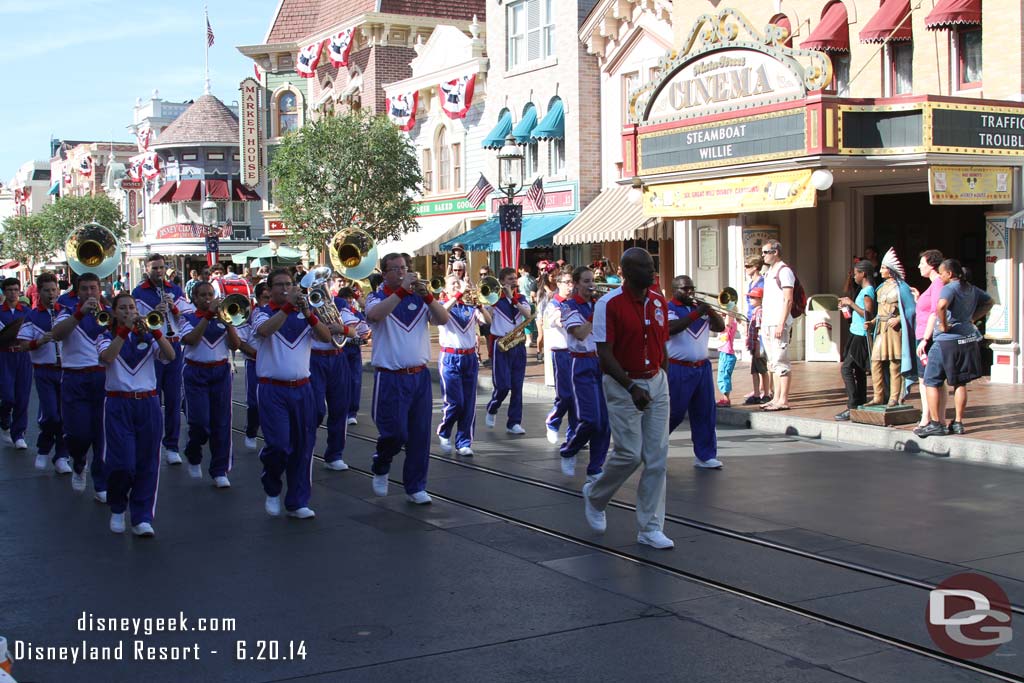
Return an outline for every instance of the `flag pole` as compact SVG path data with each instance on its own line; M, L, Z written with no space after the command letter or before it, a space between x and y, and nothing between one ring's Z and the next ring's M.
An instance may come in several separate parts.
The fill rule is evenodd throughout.
M204 32L205 56L205 81L204 94L208 95L211 94L211 88L209 72L209 43L208 34ZM205 28L208 33L209 30L208 7L204 3L204 15L206 24Z

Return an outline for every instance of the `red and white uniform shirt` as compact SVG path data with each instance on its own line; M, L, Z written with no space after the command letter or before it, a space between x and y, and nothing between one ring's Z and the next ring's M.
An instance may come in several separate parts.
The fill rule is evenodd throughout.
M215 317L209 321L203 335L195 345L183 345L182 349L185 360L201 363L217 363L228 360L229 350L227 342L227 330L224 322ZM181 315L180 320L180 334L186 335L193 331L202 321L195 311Z
M259 350L261 339L260 335L256 334L255 328L252 323L252 316L250 320L236 328L237 333L241 342L245 343L252 347L258 352ZM247 361L251 361L255 360L255 358L243 353Z
M45 333L50 332L63 307L59 304L55 304L52 311L37 306L29 311L25 321L20 329L17 337L19 341L32 341L40 339ZM36 365L53 365L58 363L58 352L62 343L58 341L51 341L29 352L31 362Z
M556 294L552 298L547 304L545 308L544 319L544 343L546 347L553 351L568 348L567 343L567 336L563 327L555 325L555 321L561 321L562 317L562 307L566 299Z
M98 339L107 332L107 328L99 325L93 313L83 316L67 338L62 341L61 350L63 368L84 368L100 366L99 353L97 347ZM61 309L55 322L59 323L72 317L81 303L77 296L65 295L59 299ZM100 306L103 310L109 313L111 309Z
M452 305L449 309L449 321L438 328L439 344L441 348L466 349L477 349L477 324L485 324L485 319L476 307L459 302Z
M414 294L406 294L392 312L383 321L368 324L373 333L371 362L375 367L393 370L423 366L428 363L430 356L428 321L437 324L424 299ZM366 313L392 295L393 291L383 285L367 297Z
M306 318L297 312L292 312L282 327L269 337L262 337L256 361L257 377L283 381L291 381L310 378L309 361L313 335ZM258 328L276 314L280 307L271 304L256 309L253 315L252 324L258 337Z
M140 334L132 331L124 342L118 355L107 368L105 375L105 389L109 392L147 392L156 390L156 378L155 363L160 352L158 344L150 333ZM113 340L112 333L107 332L99 337L96 345L99 353L107 349Z
M667 344L667 350L670 358L674 360L696 362L708 359L709 327L709 320L707 316L702 316L693 321L682 331L669 337ZM669 321L690 317L696 309L671 301L668 305Z
M566 300L561 306L562 315L561 320L563 327L566 331L565 336L568 350L572 353L584 354L596 352L596 344L593 331L582 341L578 339L570 332L575 328L594 321L594 304L576 295Z
M642 300L634 300L633 295L620 286L602 297L594 307L594 342L610 344L615 357L626 372L634 377L653 376L665 360L665 345L668 338L668 326L667 303L663 296L651 290L645 292Z
M528 304L526 298L520 294L515 294L515 304L502 292L501 297L489 310L492 316L491 334L496 337L501 337L507 335L520 323L525 319L522 313L516 304Z

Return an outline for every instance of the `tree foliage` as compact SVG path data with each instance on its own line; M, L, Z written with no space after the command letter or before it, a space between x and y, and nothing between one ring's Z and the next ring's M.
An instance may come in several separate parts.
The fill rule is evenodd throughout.
M42 219L41 213L27 216L16 215L6 218L3 222L0 234L0 256L16 260L33 268L38 264L45 261L56 252L56 235Z
M288 135L274 151L268 174L274 181L272 198L286 226L311 247L322 247L339 229L357 227L367 231L377 240L399 237L407 232L419 230L412 198L419 188L422 179L414 148L406 137L384 116L373 116L357 111L336 117L326 116Z

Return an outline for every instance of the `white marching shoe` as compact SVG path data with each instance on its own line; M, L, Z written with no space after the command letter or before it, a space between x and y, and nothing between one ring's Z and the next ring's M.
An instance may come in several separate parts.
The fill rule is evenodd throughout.
M358 425L358 421L356 417L352 416L354 417L349 417L347 420L347 425L351 426L352 425Z
M40 470L45 470L50 460L50 456L47 454L40 453L36 455L35 464L35 469Z
M93 497L96 502L104 504L108 503L107 491L95 491Z
M281 505L280 496L274 496L276 497L267 496L265 503L265 510L268 515L276 517L281 515Z
M191 478L198 479L202 479L202 472L201 465L195 465L189 464L188 468L188 472Z
M657 549L670 549L674 547L674 542L669 538L660 530L652 530L654 531L639 532L637 538L638 543L649 545Z
M110 529L113 533L122 533L126 530L125 513L113 513L111 516L109 525Z
M79 492L83 492L86 487L86 476L84 471L81 473L72 472L71 486L74 491Z
M519 424L515 424L505 430L507 433L515 435L524 435L528 432Z
M432 498L424 491L419 491L412 494L407 494L407 499L411 502L418 505L429 504L432 502Z
M68 474L73 472L73 469L70 463L70 458L59 458L54 464L55 471L59 474Z
M154 537L155 532L151 524L146 522L145 522L132 526L132 531L134 535L142 537Z
M724 466L717 458L712 458L706 461L702 461L696 458L693 466L698 468L715 469L720 469Z
M457 454L461 456L470 457L474 456L474 452L470 446L466 446L458 449Z
M348 463L345 463L343 459L338 459L330 462L325 462L325 468L334 471L344 471L349 469Z
M315 517L315 512L311 509L307 507L302 507L295 510L288 511L286 516L299 519L307 519Z
M493 428L495 425L495 415L489 414L491 413L486 413L485 422L486 426Z
M559 431L550 427L547 427L546 432L546 436L549 443L553 445L557 445L559 441Z
M230 481L226 475L222 475L214 478L214 484L216 488L230 488L231 485Z
M383 497L388 495L388 475L384 474L385 475L374 475L372 483L373 492L376 496Z
M256 439L253 437L245 437L244 442L245 447L250 451L257 450L258 445Z
M180 455L177 451L171 450L165 450L165 460L167 464L174 465L182 463L182 459Z
M18 438L14 443L14 447L18 450L26 450L28 447L27 443L24 438Z
M571 456L567 457L561 457L561 470L564 475L569 476L574 476L576 464L576 456Z
M446 454L450 454L453 450L450 438L439 436L439 442L441 450Z
M590 501L589 494L593 483L586 483L582 489L582 495L584 502L586 520L592 529L597 532L602 533L606 530L607 525L606 520L606 513L597 509Z

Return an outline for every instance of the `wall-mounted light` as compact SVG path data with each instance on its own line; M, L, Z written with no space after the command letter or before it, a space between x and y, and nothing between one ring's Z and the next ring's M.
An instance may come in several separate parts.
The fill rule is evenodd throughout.
M834 179L832 172L827 169L817 169L812 173L810 181L813 187L819 191L826 191L833 185Z
M641 178L637 176L633 176L631 183L631 187L627 194L627 199L631 204L636 205L641 204L643 197L643 182Z

